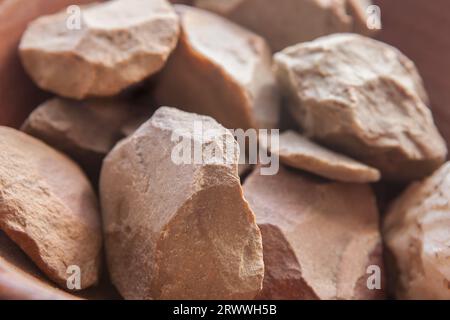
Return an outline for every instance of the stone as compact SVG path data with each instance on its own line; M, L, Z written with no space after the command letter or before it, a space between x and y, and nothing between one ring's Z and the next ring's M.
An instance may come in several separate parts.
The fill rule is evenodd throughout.
M202 10L186 6L176 5L176 10L179 14L182 31L177 49L173 53L158 79L153 94L158 105L166 105L175 106L187 111L210 116L229 129L268 128L276 127L278 123L279 111L279 97L276 82L271 68L272 60L271 53L264 39L212 13Z
M136 128L150 117L153 109L146 106L134 105L126 101L109 99L94 99L83 101L79 101L61 98L54 98L43 103L34 110L22 126L21 130L41 140L68 155L79 163L87 173L97 181L101 167L103 159L119 140L132 133Z
M430 174L444 162L447 152L446 146L435 125L430 111L426 105L427 97L420 77L413 63L396 49L388 45L369 38L354 34L338 34L320 38L313 41L290 47L275 55L276 73L290 105L293 115L302 127L306 136L342 153L350 156L380 170L384 179L400 181L406 181L422 178Z
M374 33L366 27L366 8L371 4L371 0L341 0L335 1L307 0L231 0L227 1L207 0L196 0L195 5L201 8L208 9L250 29L264 37L275 52L298 43L312 40L318 37L333 33L344 32L358 32L364 34Z
M15 243L10 240L1 230L0 233L0 299L39 300L69 300L78 299L77 297L59 289L49 282Z
M265 274L262 291L258 299L376 299L383 298L385 293L381 238L378 226L378 214L375 197L369 185L361 184L340 183L325 181L281 167L278 174L270 176L259 175L257 169L248 177L244 184L244 194L256 216L257 223L261 230L264 253ZM374 285L371 276L378 276L379 289L370 290L366 284ZM368 273L370 265L378 269L378 274Z
M98 281L102 241L100 218L96 196L90 184L81 169L69 158L40 141L12 128L0 127L0 194L0 227L31 259L48 277L62 287L66 288L68 275L67 268L74 265L79 267L81 272L81 289L94 285Z
M293 131L286 131L280 135L278 150L271 149L271 152L279 156L281 162L286 165L295 168L307 171L332 180L347 182L364 183L375 182L380 179L380 172L377 170L343 155L330 150L312 141Z
M432 101L431 108L438 128L447 142L447 148L450 148L450 92L450 77L446 76L450 73L450 41L448 41L447 32L450 28L450 19L445 19L450 9L450 2L442 0L430 7L426 1L418 0L404 0L400 1L376 0L382 11L382 19L384 24L389 27L380 32L379 39L399 49L415 62L423 78Z
M431 176L408 187L406 191L393 202L384 220L383 227L383 236L388 254L387 266L389 267L390 283L394 291L395 297L399 299L450 299L450 162L447 162Z
M7 1L1 1L0 10L0 118L0 125L14 127L19 127L31 111L35 108L37 104L47 99L48 94L38 89L24 71L21 64L17 47L23 33L26 29L28 24L35 19L40 16L56 12L65 8L70 5L78 5L90 3L97 0L36 0L32 1L26 0L11 0Z
M124 299L253 299L261 289L264 270L260 230L256 224L254 215L243 196L237 170L239 147L230 131L221 126L212 118L184 112L173 108L162 107L132 135L119 143L104 160L100 182L100 190L106 251L107 259L112 281ZM177 158L182 145L190 151L192 146L201 152L201 162L186 156L185 161ZM202 125L202 132L195 131L196 125Z
M179 25L178 18L170 4L165 0L114 0L99 4L81 7L80 16L80 26L76 25L76 16L71 16L65 11L52 15L41 17L31 23L22 38L19 48L22 62L27 72L39 87L65 97L80 99L90 96L111 96L117 94L126 88L141 81L159 71L164 65L169 55L176 45L179 33Z

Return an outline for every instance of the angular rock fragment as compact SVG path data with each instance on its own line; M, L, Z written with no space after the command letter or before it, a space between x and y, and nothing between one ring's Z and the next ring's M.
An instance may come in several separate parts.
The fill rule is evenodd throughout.
M152 118L144 124L132 135L118 144L105 159L101 175L100 188L107 258L112 280L122 296L129 299L253 299L261 289L263 272L261 236L253 213L243 197L237 170L239 152L238 145L231 133L211 118L188 113L173 108L163 107L156 111ZM179 158L181 147L202 151L200 158ZM200 124L203 128L200 133L194 129Z
M212 13L187 6L177 5L176 9L180 16L182 32L177 49L173 53L159 78L155 88L154 96L158 105L172 105L194 113L209 115L228 128L240 128L245 129L253 127L268 128L276 127L278 122L279 104L277 87L271 68L271 53L265 41L260 37Z
M274 51L278 51L292 45L332 33L343 32L358 32L369 35L371 32L366 25L367 18L365 12L367 7L372 2L365 0L335 0L331 1L311 0L228 0L223 1L213 0L195 0L196 6L207 9L222 15L235 22L244 26L266 38Z
M82 7L80 24L76 25L76 16L70 18L65 11L52 15L41 17L32 22L23 36L19 47L22 61L25 68L37 85L44 89L49 90L62 96L79 99L89 96L111 96L157 72L163 67L169 54L175 48L179 32L178 18L170 4L165 0L113 0L105 3Z
M374 195L368 185L326 182L293 172L281 167L278 175L268 176L259 175L257 170L248 177L244 185L244 194L256 216L257 222L262 234L264 253L265 273L262 292L258 298L265 299L376 299L384 297L383 265L380 233L378 227L378 215ZM369 266L376 266L382 272L378 274L381 286L380 290L369 290L367 284L372 285L371 273L367 273Z
M10 128L0 127L0 206L0 227L36 264L49 278L65 288L68 276L67 267L74 265L79 266L81 273L81 288L86 288L97 282L99 270L101 244L102 240L99 214L95 195L91 186L79 167L70 159L36 139L23 133Z
M394 48L380 42L354 34L340 34L320 38L314 41L290 47L275 55L276 71L285 93L289 98L293 115L302 126L307 136L380 170L384 178L391 180L408 180L421 178L429 174L442 164L447 152L445 144L434 124L431 112L424 103L427 99L420 77L413 63Z
M357 182L361 183L368 182L374 182L380 180L380 174L378 170L365 165L348 157L327 149L313 142L293 131L287 131L280 135L279 146L278 150L271 150L271 152L279 156L281 162L289 166L299 169L305 170L330 179L345 182Z
M22 127L23 131L45 142L55 148L69 155L81 165L91 177L98 177L103 159L113 147L117 141L132 133L133 129L137 127L151 116L152 108L133 105L124 101L100 99L83 101L82 102L60 98L55 98L45 102L32 112Z
M395 200L387 214L383 226L383 235L389 254L388 267L396 297L400 299L450 299L450 165L448 161L430 177L420 182L412 184L399 198Z
M0 230L0 299L21 299L30 300L34 299L43 300L71 300L78 298L57 288L46 280L40 272L23 252Z

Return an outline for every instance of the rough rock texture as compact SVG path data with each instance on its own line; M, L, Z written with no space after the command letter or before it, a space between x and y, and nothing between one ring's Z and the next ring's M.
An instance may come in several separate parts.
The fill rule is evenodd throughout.
M187 113L171 108L163 107L156 111L152 118L144 124L131 136L119 143L106 158L102 169L100 185L107 258L112 280L122 296L129 299L253 299L261 289L263 274L262 246L260 232L255 222L255 217L244 198L237 173L238 146L230 132L208 117ZM173 162L172 153L178 154L181 138L191 147L195 145L203 151L204 160L193 164ZM201 135L194 132L194 122L202 123L204 136L202 142ZM216 149L214 157L206 151ZM217 150L223 146L223 153Z
M22 299L29 300L33 299L54 300L68 300L77 299L77 297L67 293L57 288L46 280L40 272L23 252L0 230L0 299Z
M35 0L31 1L27 0L0 0L0 82L0 125L17 127L21 125L29 113L41 102L47 98L47 94L37 88L25 72L21 64L17 47L21 37L29 22L35 19L39 16L53 13L63 9L69 5L77 5L86 4L97 0Z
M366 268L370 265L380 266L383 275L383 264L381 250L381 239L378 227L378 215L374 195L368 185L324 182L305 175L294 173L282 167L277 175L269 176L259 175L257 169L244 183L244 194L254 212L263 237L265 272L263 288L259 298L266 299L369 299L382 298L384 294L383 280L381 290L369 290L366 285L369 275Z
M24 67L39 87L49 90L63 96L80 99L89 96L111 96L155 73L161 69L170 53L176 45L179 32L178 18L170 4L165 0L113 0L105 3L83 7L81 11L81 28L73 30L67 27L68 15L66 11L53 15L41 17L31 23L24 35L20 44L20 53Z
M383 227L384 240L387 246L390 259L388 264L393 281L396 297L402 299L450 299L450 162L447 162L430 177L420 182L412 184L392 205L385 219Z
M320 36L338 32L358 32L366 34L372 33L366 26L366 17L365 13L367 6L372 3L366 0L335 0L331 1L315 0L229 0L222 1L213 0L195 0L196 6L216 12L244 26L266 38L274 51L279 51L288 46L302 42L312 40Z
M66 153L78 162L92 178L98 178L103 159L118 141L133 132L133 128L137 127L151 116L152 108L148 107L133 105L123 101L98 99L79 102L72 100L60 98L55 98L45 102L32 112L22 127L23 131L45 142L53 147Z
M272 58L266 42L260 37L214 14L202 10L180 5L176 5L176 10L180 15L182 31L178 46L172 55L158 80L154 94L155 99L159 105L169 105L178 107L188 111L211 116L227 128L239 128L246 129L252 127L272 128L278 126L279 100L276 83L271 68Z
M348 157L327 149L321 146L293 131L286 131L280 135L278 151L271 149L271 152L278 155L281 162L287 165L298 169L302 169L333 180L348 182L377 182L380 178L380 174L378 170L365 165Z
M413 63L394 48L380 42L354 34L340 34L320 38L316 40L288 48L275 55L277 74L286 94L289 98L293 114L302 126L306 135L340 151L379 169L384 177L391 180L409 180L424 177L432 172L443 163L447 152L445 143L435 127L431 113L424 102L427 98L421 80Z
M100 252L102 239L99 215L96 198L91 186L79 167L67 157L32 137L10 128L0 127L0 193L0 227L37 265L46 275L61 286L66 287L67 267L75 264L81 268L81 287L85 288L97 282L99 270Z

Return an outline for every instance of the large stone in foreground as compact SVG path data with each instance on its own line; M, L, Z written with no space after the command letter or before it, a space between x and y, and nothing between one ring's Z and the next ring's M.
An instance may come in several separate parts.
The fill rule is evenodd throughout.
M315 179L309 176L292 172L282 167L276 176L260 176L257 169L247 179L244 185L244 194L254 212L263 237L265 272L263 288L259 298L266 299L376 299L384 297L384 276L381 239L378 227L378 214L374 196L369 185L327 182ZM367 283L373 284L367 269L373 265L380 269L381 290L368 290Z
M99 4L81 7L81 23L79 27L75 24L76 14L70 17L65 11L52 15L41 17L31 23L22 38L19 49L23 65L38 86L62 96L79 99L89 96L111 96L157 72L163 67L170 53L176 45L179 32L178 18L170 4L165 0L114 0Z
M281 134L279 138L279 146L278 150L271 149L271 152L279 156L281 162L289 166L300 169L337 181L362 183L375 182L380 179L380 174L378 170L361 163L346 156L335 152L319 145L297 133L293 131L288 131Z
M79 266L81 273L81 288L86 288L96 283L98 279L102 239L99 214L96 197L92 188L81 169L70 159L38 140L12 128L0 127L0 206L0 227L36 264L47 276L61 286L66 287L68 275L67 268L72 265Z
M400 299L450 299L450 163L447 162L429 178L413 184L393 203L386 216L383 226L383 235L389 255L387 266L390 267L389 273L392 287L395 291L395 296Z
M158 105L172 105L187 111L211 116L227 128L277 128L279 117L279 99L276 81L271 69L272 61L271 53L264 39L249 31L219 16L203 10L177 4L176 9L180 16L181 26L182 31L178 45L158 79L154 91L154 96Z
M331 1L313 0L227 0L223 1L217 0L194 0L196 6L207 9L222 15L235 22L244 26L266 38L273 50L278 51L295 44L311 40L331 33L344 32L359 32L365 34L371 33L366 24L366 8L371 4L371 0L335 0Z
M430 111L424 102L427 98L421 79L413 63L396 49L380 42L354 34L338 34L317 39L313 41L290 47L275 55L276 70L284 92L289 97L292 113L304 130L306 135L330 147L355 158L380 170L384 179L392 180L409 180L421 178L431 173L442 164L447 154L446 145L436 128Z
M101 175L100 187L107 258L112 280L122 296L128 299L252 299L259 293L262 284L263 268L261 236L253 213L244 198L237 173L238 146L230 132L209 117L187 113L173 108L164 107L157 110L151 119L145 123L132 135L118 144L105 159ZM195 144L204 151L205 157L201 163L180 163L172 159L172 153L180 144L180 137L190 146ZM216 153L207 157L205 149L225 147L230 153ZM203 142L194 129L194 122L202 125L205 135Z
M118 100L106 99L97 99L82 101L77 101L60 98L54 98L43 103L34 110L22 126L22 130L70 156L78 162L93 180L97 180L103 159L120 139L128 135L128 127L131 123L136 129L139 123L147 120L153 111L151 107L144 107Z

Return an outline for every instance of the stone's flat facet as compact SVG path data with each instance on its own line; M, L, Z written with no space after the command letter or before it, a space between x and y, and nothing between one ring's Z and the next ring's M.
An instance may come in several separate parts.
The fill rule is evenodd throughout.
M279 146L279 150L271 150L271 152L279 156L281 162L291 167L304 170L332 180L360 183L377 182L380 178L380 172L376 169L370 167L341 154L331 151L293 131L287 131L280 135Z
M84 289L98 282L102 240L100 221L96 196L90 184L80 168L69 158L40 141L17 130L0 126L0 205L0 227L36 264L47 276L62 287L66 288L68 276L67 269L71 265L79 266L81 273L81 288Z
M41 17L31 23L22 38L19 49L23 65L38 86L62 96L79 99L89 96L111 96L157 72L163 67L169 55L176 45L179 33L179 23L178 18L171 5L165 0L114 0L103 3L81 7L80 25L76 25L76 16L70 17L65 10L57 14Z
M1 230L0 232L0 299L39 300L69 300L78 299L77 297L67 293L57 288L47 280L15 243L10 240Z
M431 173L444 162L447 152L446 146L435 125L430 111L424 103L427 99L420 77L413 63L393 47L371 39L354 34L339 34L324 37L288 48L275 55L276 71L295 118L303 128L305 135L343 153L379 169L384 179L405 181L421 178Z
M257 222L262 234L264 253L265 273L262 291L258 298L267 299L376 299L384 297L384 274L381 247L381 238L378 225L378 213L374 196L369 185L326 182L281 167L277 175L269 176L259 175L257 169L248 177L244 185L244 194L256 216ZM372 265L378 266L381 273L378 274L382 290L369 290L367 286L368 281L372 284L367 268Z
M271 68L272 60L270 51L264 39L215 14L199 9L177 4L176 9L180 16L182 33L177 48L171 56L166 66L159 77L154 90L154 96L158 105L169 105L178 107L188 111L211 116L224 126L231 129L238 128L246 129L254 127L263 128L277 127L279 115L279 97L276 82Z
M125 299L252 299L260 292L264 270L260 230L256 224L254 215L243 196L237 170L239 152L238 145L231 133L210 117L188 113L172 108L162 107L132 135L119 143L105 159L101 173L100 188L107 258L112 281ZM179 163L173 156L183 144L203 149L203 161ZM195 124L201 124L203 131L199 133L195 131ZM218 152L220 148L229 152ZM206 150L217 150L210 153Z
M450 299L450 162L447 162L431 176L420 182L414 183L400 196L392 204L383 223L383 234L389 258L387 262L395 294L398 299Z
M215 12L257 33L266 38L273 50L278 51L295 44L311 40L331 33L344 32L358 32L364 34L373 33L366 27L366 8L371 4L370 0L337 0L330 1L314 0L225 0L194 0L196 6Z
M120 100L96 99L84 101L78 101L60 98L55 98L45 102L34 110L22 126L23 131L45 142L51 146L65 153L75 159L94 180L98 178L103 159L118 141L130 133L151 116L152 108L134 105Z

